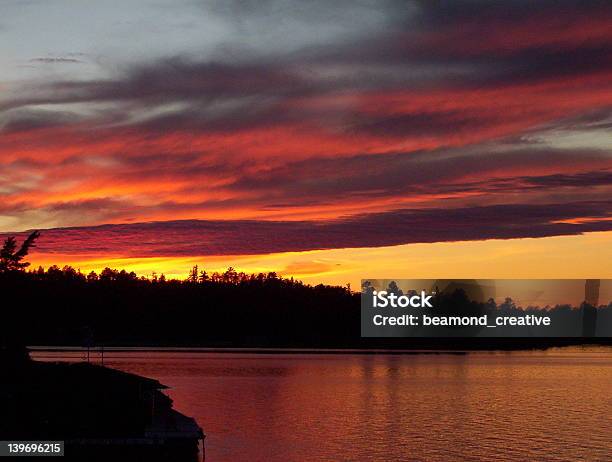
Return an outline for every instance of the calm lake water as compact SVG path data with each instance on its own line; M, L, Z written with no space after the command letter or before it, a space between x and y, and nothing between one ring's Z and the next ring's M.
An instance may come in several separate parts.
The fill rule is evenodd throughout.
M207 434L207 462L236 461L432 461L528 460L549 461L612 461L612 348L567 348L534 352L407 355L348 355L133 352L108 352L105 363L109 366L154 378L171 387L169 393L179 411L196 418ZM32 354L36 358L81 359L82 353L39 353Z

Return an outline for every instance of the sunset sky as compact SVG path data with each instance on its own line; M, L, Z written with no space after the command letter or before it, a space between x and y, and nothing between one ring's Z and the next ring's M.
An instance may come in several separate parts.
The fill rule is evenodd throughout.
M85 271L109 266L185 277L193 263L212 271L232 266L248 272L274 271L310 282L357 283L361 278L416 277L612 278L612 1L491 1L163 0L0 0L0 234L44 229L32 261L35 265L71 264Z

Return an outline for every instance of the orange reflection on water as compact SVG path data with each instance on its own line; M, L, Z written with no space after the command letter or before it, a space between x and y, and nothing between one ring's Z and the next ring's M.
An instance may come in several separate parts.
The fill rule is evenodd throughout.
M106 365L155 378L172 387L170 393L178 410L195 417L207 433L207 457L216 461L384 460L388 461L425 460L435 462L453 460L532 460L556 462L562 460L606 460L612 451L609 388L612 378L612 348L568 348L534 352L394 355L251 354L184 352L107 352ZM58 354L36 353L58 360Z

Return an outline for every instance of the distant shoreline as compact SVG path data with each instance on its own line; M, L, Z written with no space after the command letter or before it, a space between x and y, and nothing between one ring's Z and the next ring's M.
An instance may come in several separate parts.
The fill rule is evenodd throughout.
M104 353L123 352L162 352L209 353L272 354L404 354L408 355L423 354L446 354L461 355L469 353L469 350L424 350L410 349L404 350L382 349L327 349L323 348L319 349L305 348L219 348L197 347L136 347L114 346L112 347L104 347ZM69 346L27 346L29 352L87 352L87 347ZM102 350L98 347L93 347L89 350L91 354L100 354Z
M442 349L437 350L417 349L338 349L286 348L218 348L196 347L136 347L115 346L104 348L104 354L139 352L184 353L262 354L291 354L344 355L348 354L355 355L463 355L480 352L489 353L510 351L505 349L462 349L458 350ZM77 353L87 353L87 347L69 346L29 346L28 350L33 353L52 353L56 352ZM535 348L540 350L554 348L583 347L595 347L605 349L612 349L612 345L592 344L574 345L553 345L543 348ZM97 356L101 354L101 348L90 348L90 354ZM535 349L533 348L519 348L511 351L529 351Z

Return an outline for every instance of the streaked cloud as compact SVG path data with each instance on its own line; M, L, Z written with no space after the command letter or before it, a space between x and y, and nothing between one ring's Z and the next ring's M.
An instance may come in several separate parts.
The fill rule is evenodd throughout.
M128 0L120 11L107 5L90 12L75 10L85 22L62 29L57 21L70 5L62 1L18 8L8 4L1 48L9 48L11 61L0 57L0 230L7 232L32 228L87 227L47 232L46 252L69 244L70 240L97 252L111 251L105 232L122 244L113 248L131 256L255 254L444 241L553 236L608 230L612 184L612 152L609 131L612 114L612 6L604 1L541 1L335 2L290 0L155 3L142 8ZM157 248L139 244L152 241L154 234L191 243L183 248L159 238ZM22 32L14 27L30 23L48 31L48 45L36 31ZM384 227L385 236L365 231ZM123 46L130 31L133 48ZM100 244L82 239L95 235ZM40 10L50 19L43 26ZM108 223L117 224L108 228L91 227ZM87 22L100 28L96 35ZM25 63L36 69L19 70Z
M378 247L414 243L545 237L560 235L575 235L587 232L612 230L612 201L603 201L532 205L523 204L452 208L404 209L385 212L362 214L322 221L201 220L189 220L53 229L45 231L37 251L45 253L114 255L132 257L245 255L359 247Z

